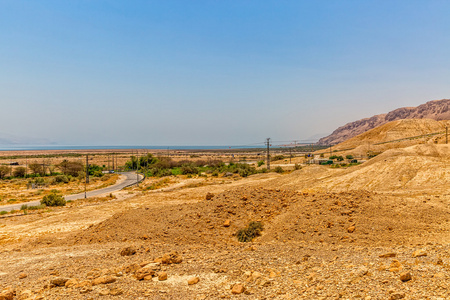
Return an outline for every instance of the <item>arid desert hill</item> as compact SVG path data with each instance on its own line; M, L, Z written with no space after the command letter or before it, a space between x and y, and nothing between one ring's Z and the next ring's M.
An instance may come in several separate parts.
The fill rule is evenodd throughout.
M394 110L386 114L382 114L352 122L338 128L330 135L319 140L318 144L325 145L335 145L374 128L392 121L404 119L424 119L445 120L450 120L450 99L445 99L441 100L430 101L417 107L405 107Z
M442 144L423 144L399 149L391 149L360 165L344 169L335 170L325 166L310 166L278 179L270 183L271 185L300 191L307 189L311 190L334 191L365 190L379 192L390 192L411 193L424 192L432 194L439 193L447 197L450 196L450 145Z
M402 148L419 144L430 143L443 144L446 140L445 131L446 133L446 126L450 126L450 121L446 120L438 121L431 119L404 119L390 122L363 133L332 147L336 150L351 149L350 152L355 155L366 155L367 151L380 152L395 148Z

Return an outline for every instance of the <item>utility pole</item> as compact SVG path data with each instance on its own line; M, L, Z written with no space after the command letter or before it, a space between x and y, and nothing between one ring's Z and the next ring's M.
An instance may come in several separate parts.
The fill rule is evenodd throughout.
M289 155L290 153L289 158L289 164L291 164L292 152L291 146L289 149Z
M25 174L25 178L27 178L27 164L28 166L27 162L27 158L26 156L26 161Z
M448 144L448 126L446 126L446 144Z
M138 186L139 180L139 172L138 174L139 170L139 154L137 150L136 160L137 158L136 165L136 182Z
M265 139L268 141L266 141L267 149L267 169L270 170L270 155L269 150L270 152L269 148L270 150L269 146L270 148L270 138Z
M86 154L86 172L85 187L85 200L87 197L87 191L86 193L87 188L87 184L89 181L89 167L88 158L88 154Z

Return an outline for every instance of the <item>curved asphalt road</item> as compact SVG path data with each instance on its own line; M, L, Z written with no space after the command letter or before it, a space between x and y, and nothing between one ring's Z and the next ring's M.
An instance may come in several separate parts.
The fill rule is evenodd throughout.
M135 184L139 181L139 182L143 180L143 176L139 174L138 176L135 172L121 172L117 174L125 175L126 179L114 185L104 188L87 192L86 197L91 197L114 192ZM40 201L31 201L31 202L2 206L0 206L0 211L4 211L19 210L21 206L25 204L29 206L36 206L40 204ZM84 193L85 192L77 194L72 195L68 195L64 197L67 200L74 200L86 198Z

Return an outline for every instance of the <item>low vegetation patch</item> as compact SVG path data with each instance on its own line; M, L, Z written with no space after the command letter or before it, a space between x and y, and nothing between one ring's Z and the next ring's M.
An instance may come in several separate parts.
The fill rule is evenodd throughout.
M263 229L263 226L261 222L253 221L249 223L248 227L239 230L236 234L238 241L243 242L248 242L252 241L255 237L260 236Z
M53 193L46 196L45 195L41 201L42 206L43 205L50 206L64 206L66 205L66 201L63 197L63 196Z

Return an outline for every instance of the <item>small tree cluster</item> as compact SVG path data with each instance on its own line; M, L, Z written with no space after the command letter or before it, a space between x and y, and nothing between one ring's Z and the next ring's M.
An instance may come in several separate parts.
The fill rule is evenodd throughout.
M83 172L84 171L84 167L82 163L78 161L73 161L63 160L58 166L58 167L64 175L70 175L75 177L79 175L79 173Z
M0 179L2 179L10 172L10 168L6 166L0 166Z

